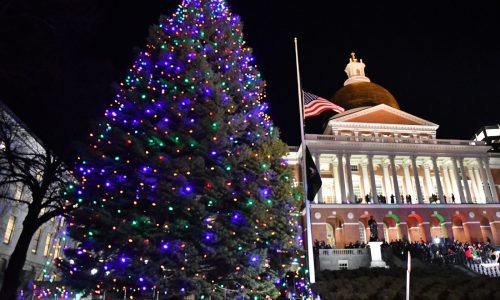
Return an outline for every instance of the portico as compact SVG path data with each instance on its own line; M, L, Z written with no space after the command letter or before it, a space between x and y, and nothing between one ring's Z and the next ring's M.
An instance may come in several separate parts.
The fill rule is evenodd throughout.
M346 68L348 77L343 87L334 94L333 101L347 110L330 118L322 134L306 134L305 141L321 174L322 186L311 206L312 238L340 248L351 243L366 242L369 235L367 220L373 217L378 224L379 238L389 241L401 239L412 241L429 241L435 238L446 238L465 242L489 240L495 244L500 244L500 204L495 181L500 175L500 157L494 160L488 151L490 147L484 141L466 140L438 139L436 135L439 125L401 110L395 98L384 88L371 82L364 74L364 63L352 56ZM289 155L290 165L299 165L299 151Z
M471 141L435 139L437 125L383 104L345 115L341 114L331 119L324 135L306 135L308 148L315 154L316 165L320 168L323 186L314 203L382 203L386 204L409 203L415 204L446 203L462 203L497 203L498 199L489 188L495 185L486 173L484 165L487 160L487 146L484 142ZM398 122L398 124L389 124L384 122ZM412 124L400 124L404 121Z

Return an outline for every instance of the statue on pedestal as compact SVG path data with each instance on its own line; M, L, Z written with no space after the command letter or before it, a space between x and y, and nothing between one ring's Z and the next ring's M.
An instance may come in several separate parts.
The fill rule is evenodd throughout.
M378 241L378 226L377 222L373 219L373 216L370 216L370 218L368 221L368 225L370 229L370 241Z

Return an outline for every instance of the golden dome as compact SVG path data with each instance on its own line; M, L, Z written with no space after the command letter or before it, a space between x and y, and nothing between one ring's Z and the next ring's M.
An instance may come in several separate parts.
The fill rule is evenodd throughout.
M354 82L344 86L336 92L331 101L347 110L349 109L366 106L375 106L379 104L385 104L394 108L400 109L398 102L390 92L381 86L372 82Z

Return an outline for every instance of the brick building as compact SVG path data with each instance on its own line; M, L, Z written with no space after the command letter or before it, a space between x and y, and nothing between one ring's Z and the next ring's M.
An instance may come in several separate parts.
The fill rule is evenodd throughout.
M322 187L311 206L312 240L316 239L341 249L350 242L367 242L369 238L368 220L372 215L378 224L379 238L387 240L406 239L413 241L447 238L462 241L490 241L500 245L500 154L489 151L491 147L486 141L437 139L436 135L439 125L401 110L395 98L384 88L370 81L364 72L364 63L353 55L345 70L348 76L344 86L334 95L332 102L344 107L346 112L331 117L322 135L307 134L305 141L314 158L322 177ZM289 161L292 166L296 166L296 177L300 178L299 165L299 151L290 151Z

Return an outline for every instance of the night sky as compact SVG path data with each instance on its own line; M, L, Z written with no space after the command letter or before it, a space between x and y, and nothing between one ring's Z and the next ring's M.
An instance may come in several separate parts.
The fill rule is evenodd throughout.
M379 1L362 2L342 1L314 1L228 0L231 10L242 17L247 45L253 48L255 61L267 84L267 101L270 106L269 114L281 131L283 140L290 145L298 145L300 139L293 37L298 37L303 85L303 89L328 99L341 87L346 78L344 70L352 50L366 63L366 76L387 89L395 96L403 110L440 125L437 138L470 139L480 126L496 124L500 121L500 46L498 41L500 28L500 3L496 1L475 1L459 4L449 1L411 1L388 5ZM144 47L149 26L157 22L159 14L172 14L181 0L109 1L101 0L24 0L0 2L0 100L7 104L32 131L58 153L70 161L75 155L75 143L85 141L92 121L101 116L113 98L113 85L122 81L138 48ZM317 122L307 129L312 132L319 129Z

